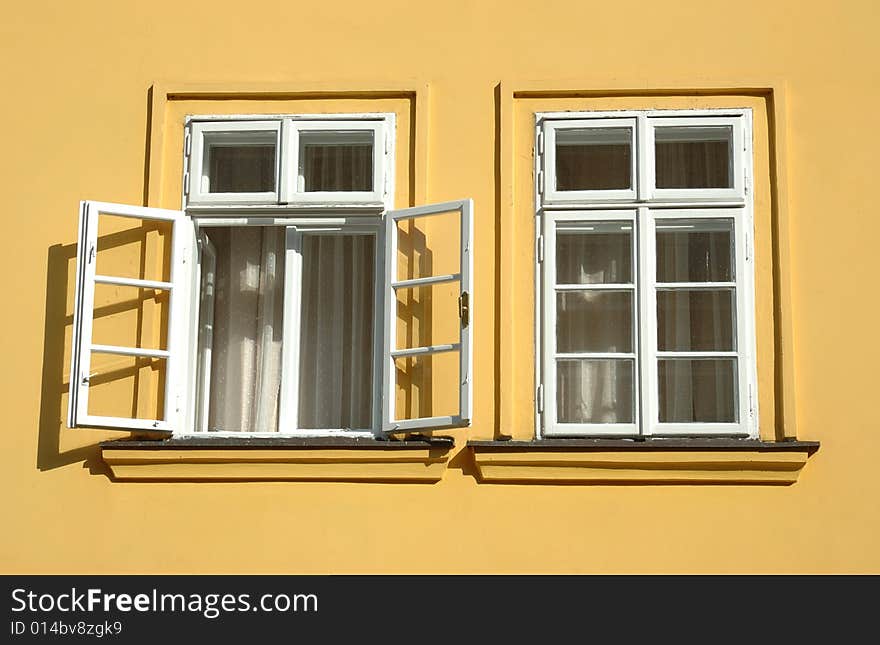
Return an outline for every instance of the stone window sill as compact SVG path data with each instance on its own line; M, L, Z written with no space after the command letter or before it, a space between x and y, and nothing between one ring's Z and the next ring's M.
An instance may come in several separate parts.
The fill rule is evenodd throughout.
M117 440L100 443L103 460L108 464L114 480L213 481L264 480L414 482L431 483L441 480L455 441L447 437L386 441L369 438L209 438L181 438L158 441L140 440Z
M770 484L793 485L809 457L819 449L819 442L797 441L769 442L754 440L716 439L657 439L639 440L583 439L552 439L529 441L469 441L467 445L472 454L480 481L499 483L537 483L541 482L592 483Z

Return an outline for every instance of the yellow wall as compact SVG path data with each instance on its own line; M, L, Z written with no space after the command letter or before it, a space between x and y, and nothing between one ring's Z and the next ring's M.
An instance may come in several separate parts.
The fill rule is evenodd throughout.
M15 6L0 23L0 73L6 154L0 155L7 242L0 264L8 282L2 326L4 369L0 381L7 418L0 470L6 531L0 532L0 571L17 572L879 572L880 488L873 474L880 444L874 404L880 311L871 281L880 274L875 246L880 224L869 207L878 140L871 118L880 93L876 71L878 11L874 2L825 3L808 9L798 2L623 4L573 2L449 2L422 8L410 2L340 2L312 7L292 3L164 2L136 5L114 2ZM528 390L532 351L528 299L502 300L501 258L529 285L532 258L515 241L501 245L511 217L527 217L502 186L509 161L495 155L499 147L516 156L511 174L520 185L530 152L517 144L530 108L522 99L505 118L507 92L542 84L565 90L776 87L784 92L784 168L790 252L784 271L790 275L791 379L761 391L762 435L772 437L778 424L775 392L793 385L798 438L823 442L793 486L478 485L465 455L457 454L443 480L435 485L360 483L110 482L95 444L112 433L64 428L77 208L79 199L158 205L180 188L170 179L158 201L149 199L159 180L147 172L155 164L149 88L158 80L168 87L205 83L232 88L428 88L424 155L411 199L420 203L473 196L475 203L476 384L473 427L460 438L526 433L531 419L530 396L510 405L511 393ZM759 314L768 297L767 239L758 244ZM173 177L173 123L161 139L163 178ZM502 335L505 307L515 311L513 336ZM566 97L565 105L587 108L599 99ZM762 386L781 372L761 363Z

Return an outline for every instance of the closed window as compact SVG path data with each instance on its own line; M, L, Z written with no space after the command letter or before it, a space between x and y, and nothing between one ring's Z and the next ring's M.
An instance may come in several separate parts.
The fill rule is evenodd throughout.
M748 188L751 155L749 111L659 111L539 115L537 130L537 239L539 323L538 423L543 436L667 436L708 435L757 436L751 193Z

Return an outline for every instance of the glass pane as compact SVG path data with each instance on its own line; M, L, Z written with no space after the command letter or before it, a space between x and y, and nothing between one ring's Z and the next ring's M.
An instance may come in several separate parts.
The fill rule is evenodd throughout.
M612 360L557 360L556 408L558 423L632 423L634 419L633 361L628 359Z
M633 291L583 290L575 291L557 292L557 353L579 352L633 352Z
M723 422L737 422L736 399L736 359L660 359L658 363L659 391L659 419L660 423Z
M395 350L441 344L451 344L459 342L461 329L459 311L460 282L455 281L445 283L409 288L396 289L397 316Z
M96 263L96 274L101 275L160 281L170 281L172 235L173 225L171 221L147 220L100 213L98 217L98 223Z
M276 147L275 149L276 134L273 130L266 132L218 133L205 133L203 192L216 193L236 193L273 192L275 187Z
M712 290L678 290L657 290L658 344L659 351L735 351L734 289Z
M352 131L301 131L299 135L299 190L304 192L327 191L373 191L373 130L354 130Z
M373 342L375 237L370 235L304 235L302 253L303 269L299 390L299 428L315 428L372 429Z
M721 188L729 188L733 186L732 166L733 136L733 126L668 126L655 128L656 178L656 187L662 189Z
M623 127L619 128L600 128L556 129L556 158L556 189L560 191L626 189L632 188L632 128Z
M273 432L278 430L277 412L280 389L285 236L284 227L210 228L209 236L217 251L211 361L210 400L208 415L208 429L218 431L255 432Z
M556 245L556 284L591 284L632 283L632 224L620 222L596 223L575 223L561 222L557 224Z
M403 420L435 416L455 416L459 414L460 353L455 351L399 358L394 359L396 383L395 420Z
M396 222L397 238L397 260L396 277L397 281L460 273L461 266L461 217L459 211L450 211L443 213L400 220Z
M167 373L167 360L163 358L138 357L96 353L91 353L89 375L88 414L132 419L161 420L164 415L164 392Z
M734 280L734 239L733 220L659 220L656 225L657 259L657 282L726 282Z
M118 346L132 348L166 349L170 291L96 283L94 293L94 306L92 334L92 340L94 344Z

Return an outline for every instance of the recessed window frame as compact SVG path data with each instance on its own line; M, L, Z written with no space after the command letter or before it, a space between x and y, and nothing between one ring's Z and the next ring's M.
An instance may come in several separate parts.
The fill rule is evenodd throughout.
M734 109L537 113L535 136L535 262L536 393L535 420L537 437L666 437L709 436L758 437L757 363L756 356L754 274L754 206L749 186L752 174L751 109ZM618 219L629 210L636 222L633 240L637 258L633 279L637 293L635 322L638 339L636 347L635 424L584 425L558 423L556 419L555 363L555 263L555 227L558 221L586 222L605 219ZM737 358L736 403L737 420L733 423L659 423L657 325L656 222L664 220L725 218L734 220L735 294L735 354ZM580 201L560 203L546 188L548 180L541 173L547 171L549 143L546 133L589 118L602 119L613 116L637 118L638 132L635 148L638 173L637 197L624 204L609 204L606 199L586 197ZM654 178L648 167L653 161L653 137L647 146L649 133L657 125L731 125L734 130L734 189L656 190L647 188ZM697 356L711 352L692 352Z

